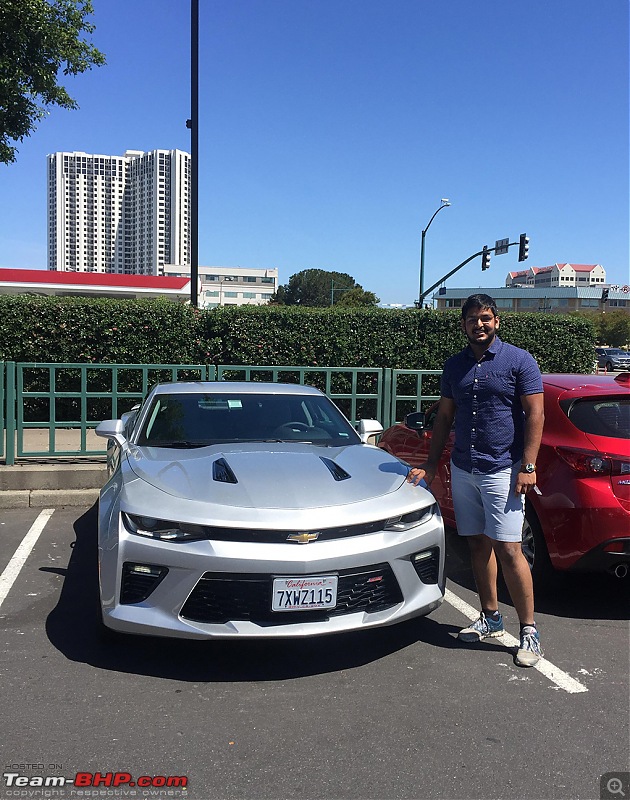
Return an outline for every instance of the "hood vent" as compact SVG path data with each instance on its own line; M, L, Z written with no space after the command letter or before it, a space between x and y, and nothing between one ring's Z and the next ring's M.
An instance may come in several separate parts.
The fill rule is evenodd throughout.
M351 478L351 475L348 473L331 459L319 456L321 460L329 470L336 481L340 481L345 480Z
M223 457L213 462L212 469L213 480L220 482L236 484L238 482L236 476L227 462Z

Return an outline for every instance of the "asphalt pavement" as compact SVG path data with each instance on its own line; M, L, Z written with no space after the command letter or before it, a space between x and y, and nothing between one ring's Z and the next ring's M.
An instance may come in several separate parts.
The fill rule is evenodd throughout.
M134 637L111 641L99 639L97 621L96 505L81 508L13 509L0 512L0 576L0 636L3 713L0 719L0 797L73 799L91 797L219 800L492 800L500 798L574 800L628 796L628 625L627 584L607 576L560 576L553 589L537 598L537 616L549 670L517 668L510 643L496 639L471 645L457 641L457 631L468 623L467 610L477 606L465 543L449 533L447 600L428 617L380 630L291 641L196 642ZM503 588L501 602L508 631L516 635L519 623ZM44 778L68 779L67 784L43 784ZM141 776L151 779L151 787L141 788ZM186 791L171 781L186 778ZM620 792L606 794L607 785Z

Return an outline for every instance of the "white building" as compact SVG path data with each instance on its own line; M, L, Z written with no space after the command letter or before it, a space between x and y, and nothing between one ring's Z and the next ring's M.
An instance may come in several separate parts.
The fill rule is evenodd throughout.
M278 268L269 269L215 266L209 267L199 265L198 270L199 279L198 300L198 308L212 308L229 305L266 305L278 288ZM191 272L189 265L185 267L168 264L159 269L159 275L190 278Z
M606 311L621 310L630 315L630 285L605 287L598 285L585 286L572 286L551 287L539 286L515 286L492 288L453 288L441 287L433 296L439 310L446 309L461 309L467 297L479 293L489 294L495 301L499 312L519 312L568 313L574 311ZM607 296L603 297L603 288L607 288Z
M190 155L180 150L155 150L148 152L129 150L122 156L92 155L81 152L58 152L48 156L48 270L63 271L157 275L159 267L166 263L184 265L190 262L189 200L190 196Z
M549 288L584 287L601 285L605 284L606 273L603 267L597 264L591 265L562 263L546 267L530 267L529 269L508 273L505 283L506 287L526 286L542 288Z

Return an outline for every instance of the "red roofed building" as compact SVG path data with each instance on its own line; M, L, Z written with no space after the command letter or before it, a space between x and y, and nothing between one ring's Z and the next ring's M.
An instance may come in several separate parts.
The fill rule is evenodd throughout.
M600 265L571 264L567 263L557 264L547 267L532 267L527 270L507 273L505 286L528 286L544 288L582 287L604 285L606 280L606 274L604 268Z
M71 272L29 269L12 269L0 268L0 293L18 295L22 294L35 295L106 297L125 299L156 298L165 297L176 302L185 303L190 301L190 277L163 277L144 275L130 275L106 273Z

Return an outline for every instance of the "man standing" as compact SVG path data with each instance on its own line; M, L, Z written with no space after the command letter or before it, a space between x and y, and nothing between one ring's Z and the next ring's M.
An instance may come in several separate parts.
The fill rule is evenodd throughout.
M495 301L485 293L468 297L462 308L461 328L470 343L464 350L446 361L441 381L441 398L433 429L429 455L426 462L410 472L407 480L417 485L423 478L430 486L454 420L455 439L451 460L452 493L458 533L468 538L473 572L481 605L480 619L458 633L462 641L477 641L503 633L503 621L498 609L497 582L497 558L501 564L504 579L520 621L520 643L515 662L521 666L534 666L542 656L539 634L534 619L534 602L531 572L521 549L525 495L536 485L536 461L541 439L544 419L542 378L536 362L528 352L501 341L497 335L500 322Z

